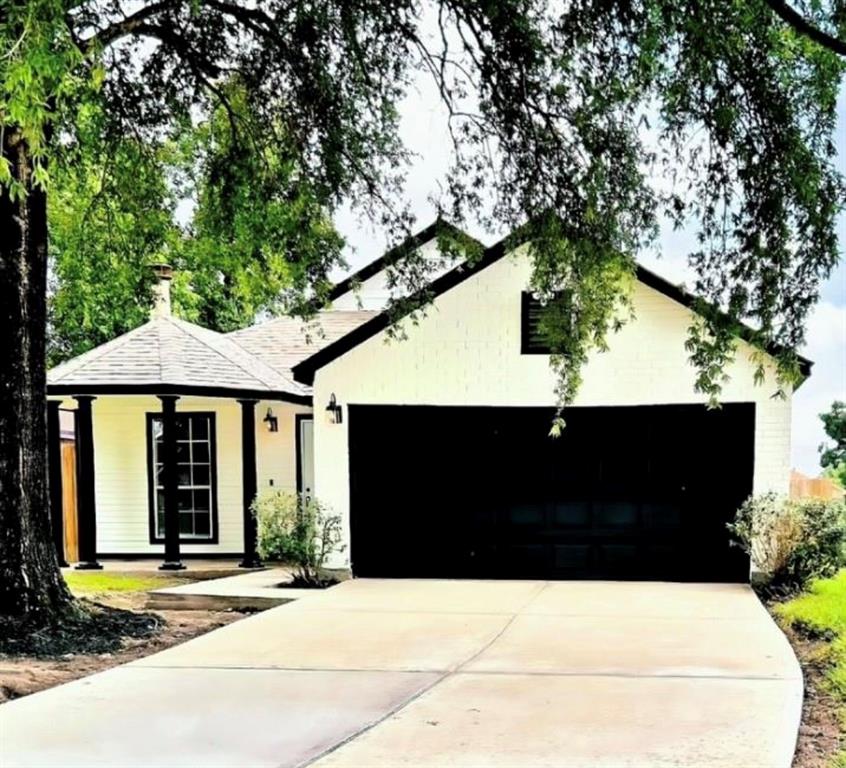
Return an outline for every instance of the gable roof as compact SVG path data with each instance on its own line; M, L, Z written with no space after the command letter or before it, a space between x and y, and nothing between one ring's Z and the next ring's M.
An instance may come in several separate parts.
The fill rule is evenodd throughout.
M292 374L295 381L311 385L317 370L390 326L393 320L388 310L383 310L348 334L329 344L292 367ZM427 300L431 301L498 261L521 244L512 233L485 250L480 258L470 263L461 263L449 271L431 281L425 291ZM638 264L636 270L637 280L688 308L696 312L699 298ZM809 377L813 362L803 356L798 356L802 379ZM740 337L754 345L755 330L743 324L739 333ZM780 354L784 348L771 343L765 350L772 355ZM420 292L413 299L422 299Z
M308 388L292 380L291 376L269 365L225 335L201 327L173 317L163 317L155 319L92 350L57 366L48 372L48 394L90 395L107 394L170 394L264 398L306 403L311 401Z
M405 254L418 248L436 238L444 234L462 238L480 248L484 249L484 244L449 222L439 217L429 225L417 233L410 236L394 247L385 252L382 256L370 262L354 273L345 278L336 284L329 293L330 302L349 292L366 280L391 266L403 258Z

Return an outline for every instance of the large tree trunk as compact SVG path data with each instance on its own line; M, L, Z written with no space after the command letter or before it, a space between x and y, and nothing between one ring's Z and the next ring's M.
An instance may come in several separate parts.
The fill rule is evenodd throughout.
M29 622L46 623L69 605L72 599L61 576L51 535L47 482L46 374L45 365L47 260L46 192L32 185L32 164L24 138L12 125L4 127L2 155L10 163L13 177L28 193L24 196L11 196L8 189L0 188L0 324L5 352L0 369L0 615L26 618Z

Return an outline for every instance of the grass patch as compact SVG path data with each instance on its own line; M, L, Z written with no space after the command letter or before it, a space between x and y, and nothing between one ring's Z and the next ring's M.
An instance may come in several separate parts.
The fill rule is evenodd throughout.
M775 614L792 628L810 638L825 641L824 657L820 660L826 665L826 679L829 690L841 704L841 716L844 732L846 732L846 569L842 569L834 578L814 581L806 593L774 607ZM836 768L846 768L846 748L835 760Z
M123 573L112 573L100 571L70 571L64 574L65 581L73 594L79 596L110 592L142 592L183 583L177 579L153 576L142 576Z

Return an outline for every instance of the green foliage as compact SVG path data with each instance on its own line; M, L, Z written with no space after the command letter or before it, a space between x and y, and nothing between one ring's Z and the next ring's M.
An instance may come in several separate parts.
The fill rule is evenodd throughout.
M183 583L178 579L159 576L141 576L122 573L68 571L62 574L68 586L75 596L88 596L110 592L144 592L176 585Z
M294 582L304 586L321 586L331 581L324 576L324 564L331 553L343 551L341 516L332 513L318 500L288 491L270 491L259 495L252 506L258 525L258 551L263 558L291 562L295 567Z
M756 496L751 496L739 508L732 523L727 525L734 539L732 543L740 547L750 556L753 566L763 572L773 582L780 583L788 572L792 556L803 535L802 521L795 507L777 494L771 492Z
M812 499L793 500L782 498L772 492L748 498L737 512L734 522L727 525L734 538L733 542L751 556L753 564L765 574L772 586L795 589L803 586L813 579L833 576L841 566L846 565L846 510L841 502Z
M846 568L833 578L813 582L806 593L775 607L776 614L782 619L799 630L812 631L815 636L831 638L826 660L830 664L826 674L831 690L841 703L843 721L846 726ZM846 764L846 749L838 756L836 765Z
M344 242L335 230L319 193L303 173L295 148L282 129L263 129L255 124L259 119L244 88L236 82L226 85L227 105L218 107L208 121L183 129L179 140L184 178L200 180L184 192L193 191L197 206L178 263L189 272L192 288L198 299L196 314L200 325L227 332L251 324L259 313L287 311L308 312L311 306L324 304L332 284L327 275L335 266L343 266L341 252Z
M329 285L327 271L340 264L343 243L306 180L297 171L297 163L286 143L268 142L266 146L236 146L229 128L229 113L221 106L209 120L182 125L173 140L143 143L132 137L98 137L96 126L102 111L91 104L79 121L78 142L62 150L69 161L53 173L49 217L52 272L50 362L55 363L81 353L147 321L151 303L152 263L167 262L177 267L172 291L175 314L224 333L251 324L262 313L307 309L298 297L308 295L313 303L321 304ZM191 195L197 200L190 223L180 228L174 219L180 196ZM242 89L230 86L230 109L238 109L238 121L253 119Z
M162 154L129 138L111 142L91 141L73 148L73 163L58 165L52 176L48 216L51 274L49 357L51 364L72 357L148 321L153 277L149 264L171 261L181 247L182 234L172 218L176 202L167 183L165 163ZM176 274L173 299L177 309L185 305L187 275Z
M803 535L794 552L789 565L788 575L791 580L799 584L804 584L813 578L825 578L834 575L842 566L846 566L846 510L842 502L816 499L802 499L795 503L802 521Z
M837 482L843 487L846 487L846 404L840 401L835 401L827 413L820 414L826 435L834 444L822 444L819 448L821 456L820 463L826 470L826 474Z
M448 115L453 160L437 204L458 223L474 215L498 231L528 223L534 289L548 302L544 328L552 347L561 405L573 401L584 363L629 314L628 289L636 255L653 240L660 215L694 228L700 241L689 257L698 277L692 287L712 309L691 329L689 347L699 390L718 402L741 320L756 326L758 346L778 345L778 391L796 382L805 321L838 257L835 220L844 203L843 182L834 165L835 101L845 62L778 16L762 0L628 0L612 3L578 0L561 5L540 0L396 2L282 2L144 0L138 3L46 0L0 0L0 126L26 137L39 185L61 170L64 142L76 139L85 105L103 104L100 135L156 145L198 115L209 125L205 140L219 160L200 163L210 184L197 184L199 208L185 263L197 265L192 285L201 298L194 310L213 327L234 328L257 309L276 307L262 292L282 290L286 303L307 311L325 294L325 277L338 258L336 237L325 222L345 202L371 217L397 242L411 226L401 195L408 155L400 135L399 107L418 73L431 77ZM812 24L833 35L842 27L842 7L834 0L808 5ZM391 269L396 287L419 287L428 265L413 257ZM420 309L428 297L423 291L414 302L399 300L394 310ZM8 168L0 161L0 182L10 183ZM217 273L200 265L224 264Z

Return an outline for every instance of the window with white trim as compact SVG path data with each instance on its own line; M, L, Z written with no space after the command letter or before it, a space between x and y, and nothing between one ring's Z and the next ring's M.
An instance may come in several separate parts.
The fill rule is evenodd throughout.
M214 474L216 470L214 455L214 415L209 413L183 413L176 416L176 450L180 540L211 540L215 538L214 521ZM163 540L165 535L165 513L162 439L163 435L162 416L152 415L149 431L151 463L153 469L152 506L154 525L154 538Z

